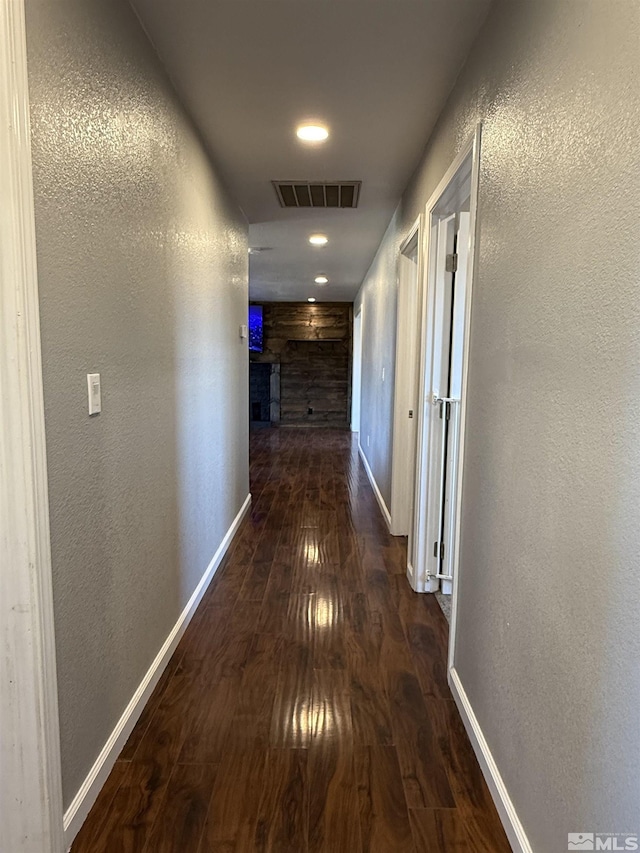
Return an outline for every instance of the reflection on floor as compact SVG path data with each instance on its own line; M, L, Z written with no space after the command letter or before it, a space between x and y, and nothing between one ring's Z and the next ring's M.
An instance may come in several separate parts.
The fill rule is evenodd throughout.
M405 578L405 541L389 536L348 430L263 429L252 434L252 513L246 520L72 848L75 853L252 851L345 853L419 851L509 851L509 847L447 685L446 672L447 624L434 596L413 594Z

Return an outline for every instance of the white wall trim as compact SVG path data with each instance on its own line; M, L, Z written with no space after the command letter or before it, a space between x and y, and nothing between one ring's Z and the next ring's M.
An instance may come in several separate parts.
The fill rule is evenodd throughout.
M0 497L0 685L0 764L5 787L0 802L0 850L16 853L59 853L63 850L61 769L50 545L48 492L42 379L25 24L23 0L0 0L0 249Z
M251 495L249 494L232 523L188 602L131 699L65 814L64 819L65 844L69 848L87 816L126 742L196 610L251 504Z
M383 516L388 527L391 533L391 516L388 508L380 491L372 471L369 465L368 461L360 444L358 444L358 450L366 472Z
M493 756L457 672L455 668L449 668L449 683L466 730L495 804L509 841L515 853L532 853L532 848Z

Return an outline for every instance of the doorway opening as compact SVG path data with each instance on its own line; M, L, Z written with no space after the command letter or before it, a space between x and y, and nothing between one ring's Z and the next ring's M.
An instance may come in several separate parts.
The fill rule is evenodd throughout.
M266 427L279 424L280 419L280 362L269 362L249 361L249 418L251 427Z
M413 522L409 537L408 578L416 591L438 593L452 624L451 637L455 637L455 606L460 528L460 507L462 486L465 408L468 367L468 349L474 258L474 239L478 189L480 130L480 126L454 162L427 204L425 222L427 248L425 266L425 303L420 363L418 441Z

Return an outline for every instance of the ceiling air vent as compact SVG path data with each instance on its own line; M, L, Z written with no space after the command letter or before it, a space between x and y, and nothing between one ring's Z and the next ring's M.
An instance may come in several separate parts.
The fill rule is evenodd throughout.
M288 208L356 208L358 204L361 182L357 181L343 182L314 182L274 181L273 185L275 189L281 206Z

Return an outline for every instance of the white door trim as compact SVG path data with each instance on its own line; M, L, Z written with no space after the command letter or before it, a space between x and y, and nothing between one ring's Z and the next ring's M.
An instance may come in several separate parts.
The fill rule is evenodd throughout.
M418 416L418 443L416 491L414 506L414 530L415 542L410 542L416 564L408 575L413 587L418 592L433 592L439 588L438 579L425 572L427 548L425 525L420 522L426 518L425 501L429 461L429 414L433 404L429 387L433 358L433 331L429 319L433 301L437 247L434 242L438 234L438 216L436 212L439 203L447 190L456 186L465 165L471 163L470 197L470 237L467 274L467 295L464 326L464 347L462 365L462 389L460 409L459 446L460 450L456 487L456 527L454 535L455 547L453 566L452 620L450 629L449 666L453 660L456 624L460 527L460 514L463 474L463 462L469 347L470 313L473 279L475 237L479 180L479 163L481 126L479 122L474 133L462 148L427 202L424 223L424 258L422 326Z
M390 506L391 522L390 530L393 535L408 535L411 527L410 515L412 482L407 475L407 464L411 459L415 460L415 446L407 447L409 428L408 424L407 385L411 371L408 359L412 351L416 360L419 356L420 327L419 326L421 289L422 237L422 218L420 214L409 231L399 250L397 261L397 298L398 312L396 338L393 421L391 502ZM406 278L408 261L404 255L417 240L417 260L415 278L417 316L409 317L401 315L402 298L402 289L413 286Z
M24 0L0 0L0 275L0 537L0 632L3 653L0 657L0 764L4 781L0 809L0 849L17 853L59 853L63 850L62 797L46 461L30 137Z
M419 515L425 524L420 529L419 553L422 567L432 566L433 572L426 571L429 592L440 584L437 573L442 571L443 565L434 554L431 543L441 544L440 528L446 496L443 477L445 461L444 443L447 433L440 407L434 405L435 398L448 395L447 386L450 359L449 346L451 335L451 309L453 274L446 271L446 257L453 252L458 216L451 214L431 222L434 239L431 244L435 249L434 273L429 280L429 346L426 361L430 371L426 375L425 394L428 399L423 408L424 419L425 451L421 467L423 474L420 496L424 508ZM455 422L457 414L452 408L450 426Z
M416 239L418 239L418 259L420 262L421 256L420 245L420 241L422 234L422 215L420 213L409 230L405 238L400 245L398 252L399 255L406 255L409 249Z
M353 330L352 375L351 418L350 427L352 432L360 433L361 401L362 357L362 334L363 328L362 321L363 317L362 306L354 313L353 324Z
M473 137L466 146L471 149L471 176L470 199L469 238L467 272L467 295L465 307L460 416L458 441L459 445L459 457L457 474L454 542L452 608L448 657L448 669L453 671L454 663L457 621L460 566L460 547L462 512L462 495L465 440L470 340L471 313L476 255L476 241L480 164L480 150L482 125L478 122Z

